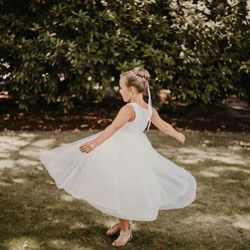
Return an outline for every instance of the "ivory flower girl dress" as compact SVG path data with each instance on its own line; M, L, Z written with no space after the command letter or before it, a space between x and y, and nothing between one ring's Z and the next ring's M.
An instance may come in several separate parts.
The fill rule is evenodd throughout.
M83 153L78 149L83 143L93 139L99 135L102 131L71 143L54 148L40 153L39 157L51 176L54 180L57 187L63 189L75 198L87 201L91 205L102 212L109 215L129 220L142 221L151 221L156 220L159 210L182 208L187 206L195 200L197 184L195 178L186 170L168 159L162 155L153 148L144 131L148 123L149 128L152 111L152 106L149 104L147 109L134 102L130 102L125 105L131 105L135 112L135 120L128 122L109 138L89 153Z

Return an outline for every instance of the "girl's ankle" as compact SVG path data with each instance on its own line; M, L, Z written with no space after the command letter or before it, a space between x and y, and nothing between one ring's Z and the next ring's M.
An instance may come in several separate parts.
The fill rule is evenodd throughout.
M128 229L125 230L121 229L120 232L125 234L129 233L130 230Z

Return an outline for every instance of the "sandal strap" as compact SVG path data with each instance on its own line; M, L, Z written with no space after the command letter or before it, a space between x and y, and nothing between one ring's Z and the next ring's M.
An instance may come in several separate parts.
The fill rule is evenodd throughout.
M132 232L129 230L127 231L120 231L120 235L127 235Z
M108 231L111 231L112 233L117 232L120 228L120 227L119 223L117 223L110 228L109 229Z
M119 222L115 224L111 227L110 227L106 233L106 234L110 235L113 235L119 232L120 230L121 232L120 224ZM132 230L132 223L133 222L129 221L129 225L128 229L131 230Z

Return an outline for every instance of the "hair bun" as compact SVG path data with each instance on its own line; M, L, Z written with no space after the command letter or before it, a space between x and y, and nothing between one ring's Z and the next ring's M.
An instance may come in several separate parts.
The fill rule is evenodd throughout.
M150 79L150 75L148 71L142 67L134 67L132 71L138 76L148 81Z
M150 75L148 71L142 67L136 66L138 67L134 67L132 70L136 75L142 79L142 82L144 86L144 91L142 92L147 93L147 89L149 85L148 80L150 79Z

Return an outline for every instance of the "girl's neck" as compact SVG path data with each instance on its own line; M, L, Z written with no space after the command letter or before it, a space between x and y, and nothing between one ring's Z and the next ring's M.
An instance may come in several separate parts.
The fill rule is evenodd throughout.
M130 102L134 102L140 104L145 104L145 101L144 101L142 96L138 97L132 97L130 100Z

